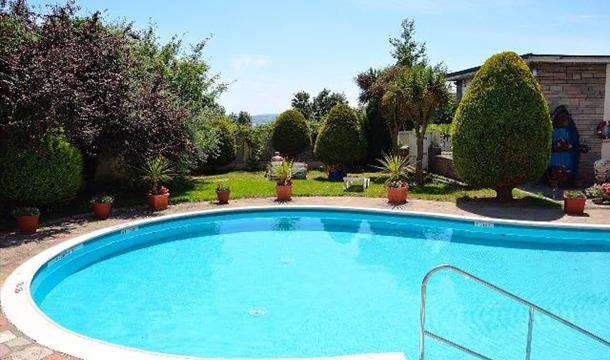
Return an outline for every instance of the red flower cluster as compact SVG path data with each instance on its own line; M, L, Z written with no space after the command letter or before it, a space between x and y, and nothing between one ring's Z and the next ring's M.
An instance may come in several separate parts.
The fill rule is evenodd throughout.
M169 190L168 188L164 186L160 186L158 190L158 194L160 195L164 195L169 194Z
M610 183L605 183L601 185L601 188L606 195L610 197Z

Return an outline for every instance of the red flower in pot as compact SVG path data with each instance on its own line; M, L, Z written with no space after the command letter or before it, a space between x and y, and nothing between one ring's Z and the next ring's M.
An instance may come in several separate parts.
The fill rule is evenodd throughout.
M174 175L170 162L163 157L159 156L146 161L145 165L141 169L143 181L149 184L150 188L147 201L150 207L155 211L164 210L168 208L170 192L168 188L159 184L169 182L174 176Z

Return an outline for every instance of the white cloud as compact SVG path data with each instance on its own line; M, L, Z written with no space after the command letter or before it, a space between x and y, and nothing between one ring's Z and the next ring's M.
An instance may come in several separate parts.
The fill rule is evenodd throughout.
M233 60L233 66L234 70L238 71L242 71L251 68L260 68L266 66L270 63L270 59L268 56L260 55L241 55Z

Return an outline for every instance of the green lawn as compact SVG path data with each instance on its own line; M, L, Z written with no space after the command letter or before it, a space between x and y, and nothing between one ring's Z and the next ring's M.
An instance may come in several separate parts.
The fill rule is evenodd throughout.
M275 182L267 179L262 171L256 172L237 171L222 174L193 177L190 181L177 185L171 186L171 203L212 201L216 199L215 188L217 183L222 182L228 185L231 189L231 198L266 197L275 197ZM365 173L357 175L371 178L370 187L364 191L345 191L343 182L331 182L327 180L325 173L318 171L310 171L307 180L294 180L293 192L294 196L347 196L386 197L386 191L384 184L386 177L379 173ZM409 193L409 198L434 200L455 201L461 198L490 198L495 196L495 192L490 189L474 189L457 185L453 185L437 182L431 182L423 186L410 186ZM88 195L81 194L68 205L47 211L43 215L45 220L90 212ZM125 190L117 191L108 190L116 198L114 206L118 208L124 207L145 206L145 194ZM518 190L513 191L515 198L522 199L529 198L526 202L520 205L529 206L561 207L561 203L553 201ZM13 227L13 221L11 217L5 218L0 217L0 230L5 230Z
M238 171L224 174L195 177L190 185L180 191L173 191L172 196L172 202L201 201L210 201L216 199L215 188L217 183L222 182L228 185L231 189L231 198L258 197L270 197L275 196L275 182L266 179L263 172L250 172ZM318 171L310 171L307 180L293 180L293 195L298 196L349 196L386 197L386 191L384 184L386 177L379 173L368 173L358 174L358 176L370 177L371 181L370 187L364 191L345 191L343 182L331 182L327 180L325 173ZM490 189L474 189L434 182L421 186L411 186L409 190L409 197L419 199L442 200L453 201L463 197L495 197L495 192ZM516 198L523 198L531 195L515 189L514 194Z

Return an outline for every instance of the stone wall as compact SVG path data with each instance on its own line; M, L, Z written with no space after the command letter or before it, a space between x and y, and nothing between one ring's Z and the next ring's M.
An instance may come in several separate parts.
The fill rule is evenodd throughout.
M603 120L606 70L606 64L582 64L560 63L539 63L530 65L531 68L537 71L537 77L548 103L550 113L559 105L565 105L572 116L579 133L581 144L589 145L590 151L585 154L581 154L579 172L590 183L593 178L593 163L601 157L601 140L595 135L595 129L599 122Z
M455 170L452 155L452 153L448 152L444 152L430 157L430 171L433 173L444 176L448 178L459 180L459 178Z

